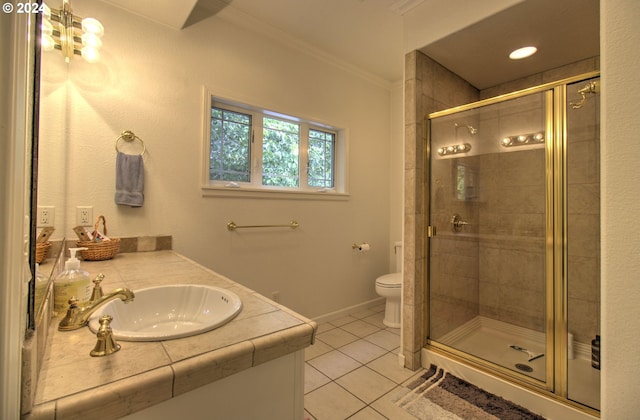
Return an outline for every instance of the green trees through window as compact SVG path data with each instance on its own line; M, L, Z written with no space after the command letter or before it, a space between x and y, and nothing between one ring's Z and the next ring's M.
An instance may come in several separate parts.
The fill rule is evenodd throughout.
M211 113L210 156L210 180L229 181L249 182L251 174L250 165L251 150L250 146L251 134L251 115L244 114L213 107Z
M263 120L262 174L262 181L263 185L279 186L284 187L299 187L299 160L300 126L296 124L266 117Z
M261 186L306 189L334 188L335 176L336 133L305 122L291 121L284 118L276 118L257 112L246 112L213 106L211 112L209 167L209 180L242 183L248 183L252 186Z

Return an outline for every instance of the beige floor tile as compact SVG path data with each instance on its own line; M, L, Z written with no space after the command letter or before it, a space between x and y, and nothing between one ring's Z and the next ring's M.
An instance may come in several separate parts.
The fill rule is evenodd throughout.
M385 377L365 366L363 366L337 379L336 382L351 393L368 404L374 401L394 388L398 384Z
M372 403L369 407L373 409L377 412L382 414L385 418L396 420L415 420L416 418L403 409L398 406L393 402L394 394L396 392L405 392L403 391L396 391L399 389L395 387L395 389L385 395Z
M339 328L336 328L327 332L318 334L317 337L318 339L335 348L337 348L357 340L358 337L350 333Z
M400 328L393 328L387 327L385 330L394 334L400 337Z
M327 322L322 323L318 324L317 333L318 334L326 332L336 328L336 326Z
M305 361L307 361L326 353L327 353L333 350L333 348L324 342L320 340L316 340L314 344L310 346L305 349Z
M394 333L384 330L373 333L363 338L364 339L390 351L394 350L400 346L400 337Z
M416 373L399 365L397 354L393 353L388 353L385 355L365 365L377 372L395 382L399 385Z
M370 309L364 309L355 313L351 314L352 316L358 319L362 319L367 317L372 316L379 313Z
M332 379L338 378L362 366L362 364L346 355L336 350L327 353L309 361L308 363L323 374Z
M370 407L366 407L352 416L347 419L351 420L386 420L387 418Z
M381 330L379 328L369 323L359 320L353 322L343 325L341 328L359 337L364 337L372 334Z
M339 351L364 364L368 363L379 357L380 357L387 353L387 350L363 339L345 345L339 349Z
M384 419L401 420L415 419L395 404L390 396L397 389L397 385L417 374L399 366L397 353L400 343L400 329L390 329L383 324L385 305L381 304L320 325L318 331L316 343L305 350L305 420L345 420L380 420Z
M384 313L384 312L386 309L386 301L384 302L379 304L375 306L368 308L371 310L375 312L380 312Z
M323 374L312 366L305 362L304 390L304 394L308 393L326 384L332 380Z
M335 326L340 327L346 324L357 320L358 319L353 316L349 315L344 317L342 317L331 321L329 322Z
M317 420L331 420L346 419L366 406L366 404L351 394L335 383L332 382L304 396L304 402L305 410Z
M382 313L377 313L375 314L362 319L362 320L382 329L388 328L383 322L384 316L384 312L380 312Z

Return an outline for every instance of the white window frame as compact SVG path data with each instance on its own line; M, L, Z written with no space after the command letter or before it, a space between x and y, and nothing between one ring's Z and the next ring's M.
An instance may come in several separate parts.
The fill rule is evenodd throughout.
M240 196L270 198L281 198L343 200L349 197L348 186L348 160L347 129L341 128L300 117L294 117L237 101L224 98L214 94L205 87L204 92L202 180L202 190L204 196ZM250 158L251 175L249 182L237 182L210 180L210 147L211 107L217 107L232 111L252 115L252 134ZM262 185L262 133L263 117L280 119L299 124L300 128L299 179L299 187L286 187ZM335 134L334 156L334 188L315 187L308 186L308 132L310 128L316 130L330 132Z

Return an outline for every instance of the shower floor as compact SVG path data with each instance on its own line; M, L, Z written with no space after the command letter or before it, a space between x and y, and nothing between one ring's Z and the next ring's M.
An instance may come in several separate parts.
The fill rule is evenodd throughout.
M436 341L464 352L524 374L541 381L545 381L545 371L546 355L529 362L527 354L508 347L515 345L537 353L545 353L544 334L485 317L478 316L465 324ZM568 398L593 408L599 409L600 379L599 371L591 367L590 354L590 346L576 342L574 346L575 358L568 361ZM532 368L532 372L526 372L517 368L516 363Z

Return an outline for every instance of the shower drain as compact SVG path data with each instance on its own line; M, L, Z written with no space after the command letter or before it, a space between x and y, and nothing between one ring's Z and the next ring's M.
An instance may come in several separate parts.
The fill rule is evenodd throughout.
M533 368L531 366L524 364L519 363L514 366L518 369L527 372L532 372L533 370Z

